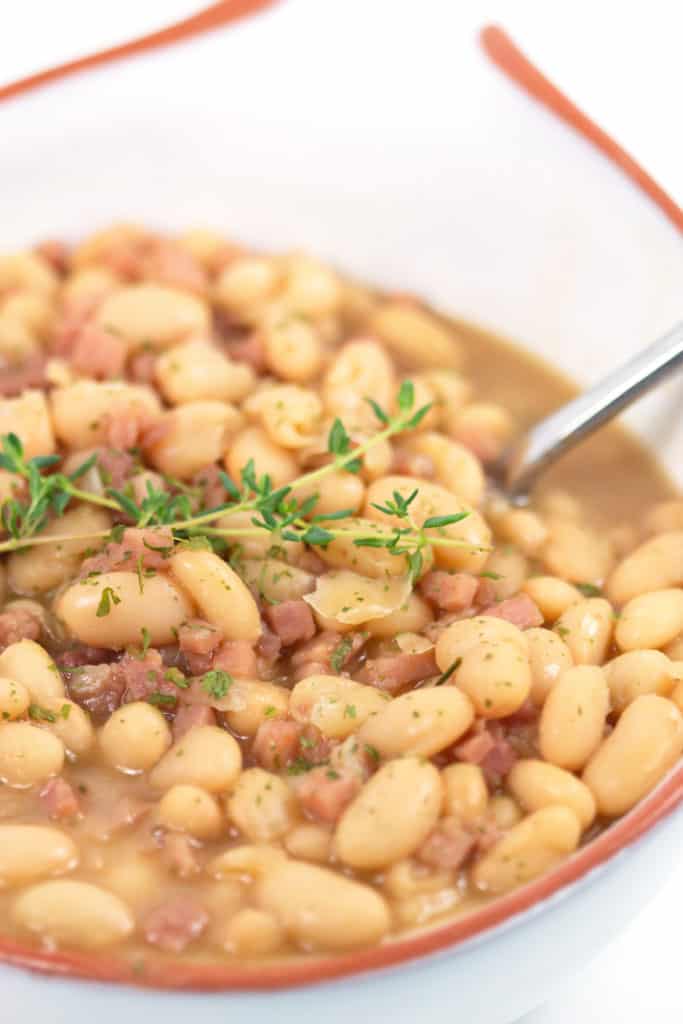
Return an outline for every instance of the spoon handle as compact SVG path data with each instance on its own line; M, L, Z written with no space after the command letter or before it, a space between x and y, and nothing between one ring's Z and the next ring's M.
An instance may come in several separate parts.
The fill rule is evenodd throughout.
M538 475L560 456L638 399L671 374L683 361L683 326L682 322L600 382L535 425L505 454L496 474L507 496L516 503L524 503Z

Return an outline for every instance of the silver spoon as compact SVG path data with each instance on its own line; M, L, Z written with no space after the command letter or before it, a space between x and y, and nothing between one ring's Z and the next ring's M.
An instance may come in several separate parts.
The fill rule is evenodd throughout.
M538 423L509 448L492 468L491 474L502 494L515 504L525 504L535 482L542 472L558 458L674 372L683 361L683 321L666 334L597 384Z

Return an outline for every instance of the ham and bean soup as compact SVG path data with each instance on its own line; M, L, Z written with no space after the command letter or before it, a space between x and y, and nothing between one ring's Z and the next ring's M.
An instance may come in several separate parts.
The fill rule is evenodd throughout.
M110 950L139 964L165 956L219 962L364 948L481 905L548 871L634 806L665 776L683 753L683 502L632 439L611 427L552 472L528 508L511 508L487 486L486 468L524 425L566 397L569 388L545 367L466 324L443 320L413 297L377 294L306 254L262 255L198 230L172 240L133 226L116 226L71 247L55 241L0 259L0 555L0 933L43 948Z

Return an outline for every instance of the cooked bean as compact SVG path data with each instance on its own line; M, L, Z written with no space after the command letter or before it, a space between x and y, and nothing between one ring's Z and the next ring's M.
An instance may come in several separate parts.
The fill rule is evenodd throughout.
M359 739L375 748L381 756L389 758L407 755L430 757L454 743L467 731L475 717L471 701L454 686L440 688L427 688L409 692L386 703L379 710L371 713L358 732Z
M271 324L264 329L263 336L268 367L281 379L296 383L308 382L318 374L322 364L322 349L320 339L313 325L302 319L291 317L289 319Z
M536 556L548 538L548 528L540 517L534 512L528 509L512 508L501 517L496 524L498 534L504 539L512 543L525 555L529 557Z
M363 627L371 636L390 639L405 633L414 633L419 634L433 620L433 613L429 604L418 594L413 592L402 606L390 614L377 619L372 619L365 622Z
M324 826L310 823L295 826L284 838L284 844L287 851L294 858L321 863L325 863L330 857L332 838L330 830Z
M8 560L8 580L13 591L18 594L34 595L43 594L55 588L77 574L80 563L85 553L93 544L93 540L87 537L81 540L59 541L60 536L88 534L108 531L111 525L108 513L96 507L81 505L66 510L59 518L45 527L42 532L43 537L52 536L56 538L55 543L31 548L11 554Z
M390 925L389 911L382 897L370 887L318 866L284 860L272 868L258 885L257 898L261 906L273 914L293 940L310 949L347 950L377 942L388 932Z
M457 621L446 628L440 636L436 645L436 660L440 670L444 672L460 657L464 656L466 652L484 642L493 644L510 642L516 646L521 654L528 655L528 643L525 633L505 619L491 616L480 616Z
M90 717L86 711L73 701L63 698L44 700L41 706L50 714L36 723L59 738L68 752L75 757L82 757L89 753L95 743L95 731Z
M133 347L150 346L156 349L163 349L194 335L207 336L210 326L210 315L206 304L198 298L182 291L149 282L127 286L115 291L102 302L96 314L96 322L104 328L125 339Z
M683 531L670 531L659 535L645 542L624 558L614 570L607 582L607 594L611 601L621 605L640 595L681 585L683 581Z
M589 598L572 605L564 611L555 624L554 628L567 645L576 665L601 665L605 660L614 628L614 615L609 602L601 598Z
M236 913L226 924L223 931L221 944L225 952L238 956L246 957L271 954L277 951L283 943L283 936L281 927L273 916L263 911L252 908L244 908Z
M562 805L550 805L537 810L517 824L486 854L477 862L472 872L472 879L475 886L482 891L492 895L501 895L547 871L576 849L581 835L581 826L574 811Z
M434 464L436 481L470 505L478 505L483 497L485 486L485 477L481 464L474 454L466 447L440 433L427 430L407 439L404 443L409 452L426 456Z
M244 558L239 563L240 575L249 587L268 602L278 603L299 598L314 589L315 577L310 573L275 558L251 559Z
M342 471L332 473L307 487L297 488L297 497L299 501L304 501L314 495L318 497L312 513L318 515L328 515L344 510L348 510L353 513L357 513L363 504L365 495L365 484L360 476ZM363 550L356 548L356 552Z
M16 721L0 724L0 781L12 787L22 788L41 783L60 773L64 760L64 746L57 737L27 722Z
M507 831L519 822L524 817L522 809L515 799L502 793L498 793L493 795L489 801L488 810L488 816L492 821L495 827L502 831Z
M34 457L53 453L56 446L52 421L45 395L39 391L27 390L20 397L0 399L0 434L14 433L22 443L25 457L29 459Z
M30 696L28 690L20 683L4 677L0 677L0 720L6 721L18 718L26 712L30 703Z
M632 651L643 648L660 648L671 642L683 629L683 590L670 588L652 591L633 598L624 606L616 626L615 637L618 647L624 651Z
M525 631L529 646L529 657L532 679L530 697L537 706L541 706L552 688L564 671L573 666L573 659L567 644L555 633L545 628L535 627Z
M674 687L675 677L670 659L660 651L644 649L630 651L615 658L604 666L604 672L610 691L613 710L620 714L633 700L644 693L655 693L668 697Z
M683 678L681 681L677 682L671 695L671 699L678 709L683 713Z
M258 768L250 768L242 773L227 804L228 813L232 821L246 838L253 842L270 842L284 836L293 825L296 811L296 803L293 792L279 776Z
M391 360L382 346L375 341L362 339L349 342L336 353L325 376L322 387L323 402L329 412L356 427L368 426L375 432L377 422L374 413L366 401L366 396L371 396L384 408L389 408L396 389L396 374Z
M247 679L236 679L230 688L229 695L230 710L226 712L228 723L233 731L242 736L254 736L262 722L272 718L282 718L287 712L290 699L290 691L285 687L264 681Z
M246 585L228 564L212 552L199 550L183 550L171 556L168 561L171 572L196 603L205 619L223 631L230 639L257 640L261 632L261 625L258 607Z
M114 712L102 728L99 735L99 744L106 761L113 767L125 773L131 773L147 771L154 767L171 744L171 733L164 717L159 709L141 700L123 705Z
M372 333L381 339L398 358L410 365L431 366L437 368L456 365L460 358L461 351L458 339L450 326L441 322L429 312L414 305L397 301L384 303L378 307L371 319L370 326Z
M237 877L252 879L258 879L263 877L286 860L286 854L277 846L265 844L244 844L239 846L230 848L209 861L206 868L208 874L217 879L229 879Z
M239 402L247 396L255 383L254 373L247 364L234 362L227 357L214 345L203 339L195 339L169 349L158 358L155 368L155 375L164 396L171 405L208 400L227 402Z
M21 683L28 691L32 701L42 706L65 697L64 683L55 663L41 646L32 640L25 639L9 645L0 655L0 672L6 677Z
M405 558L393 554L385 548L358 547L354 545L356 530L368 534L385 532L382 527L371 519L356 517L350 517L344 520L343 528L350 535L336 537L324 548L319 551L319 555L327 565L351 570L358 574L377 579L384 579L389 576L404 576L409 569ZM429 567L431 560L428 556L425 561L426 571Z
M528 656L520 651L519 645L513 640L501 641L483 641L465 651L453 676L456 686L470 698L478 715L487 718L504 718L518 710L526 700L531 690L532 678Z
M445 805L446 813L466 825L475 825L482 820L486 811L488 799L488 790L482 769L478 765L465 763L456 763L448 766L442 770L441 775L445 792Z
M553 576L535 576L527 579L524 583L522 589L532 598L539 608L546 621L554 622L572 605L582 601L582 595L578 589L566 581Z
M422 761L412 755L384 764L365 785L343 814L338 824L334 842L336 854L342 862L352 867L366 870L379 869L412 854L426 838L438 820L443 798L443 788L438 771L431 763Z
M465 513L465 517L458 522L442 527L430 528L425 531L428 538L433 537L458 542L455 546L434 545L434 557L437 565L447 568L475 572L482 571L487 558L491 541L491 530L479 512L466 505L444 487L409 476L391 475L374 482L367 490L364 515L385 525L402 526L403 520L377 510L376 505L385 505L387 500L391 500L395 491L407 500L416 488L418 492L410 507L414 524L420 526L433 517Z
M152 388L115 381L98 381L83 379L70 384L53 389L50 395L50 409L56 435L69 448L81 450L108 443L108 428L114 419L133 420L148 423L158 418L162 405Z
M646 533L655 535L660 533L683 530L683 502L679 499L673 499L655 504L645 518L643 526Z
M100 887L87 882L70 880L44 881L28 889L18 896L12 907L12 917L20 927L40 937L42 941L58 946L97 949L120 942L133 932L134 920L130 911L120 898Z
M146 447L150 462L162 473L183 480L188 480L206 466L222 458L233 438L237 436L243 424L243 418L236 408L228 402L204 400L200 401L189 401L164 414L159 420L159 439Z
M336 739L343 739L357 731L370 716L377 716L389 707L387 695L375 688L343 677L331 675L314 675L305 678L296 684L292 690L289 708L290 715L297 721L313 723L326 736Z
M495 601L501 601L518 594L522 587L528 572L528 566L526 558L519 552L508 548L497 548L492 552L487 560L485 567Z
M602 743L585 768L583 779L595 797L599 813L611 817L625 813L652 789L674 765L683 752L683 716L673 702L655 694L648 694L638 697L625 709L613 731Z
M70 837L56 828L38 825L0 823L0 888L29 883L41 878L59 875L71 870L77 866L79 859L78 849Z
M159 803L157 815L161 825L173 830L186 832L200 839L215 839L224 831L224 819L219 803L213 795L196 785L178 784L168 789Z
M595 801L589 788L573 774L555 765L534 759L522 759L515 764L506 779L507 784L512 792L526 810L532 812L550 805L562 805L574 811L584 831L592 824L596 813Z
M539 725L539 746L544 759L562 768L577 770L583 767L601 743L607 714L609 709L609 691L603 670L595 666L579 665L564 672L547 697L542 709Z
M246 256L231 261L221 272L216 283L215 292L215 299L219 306L227 311L236 315L244 322L251 322L275 289L277 285L279 276L275 261L262 257Z
M265 430L260 425L243 429L231 439L224 462L227 470L232 478L239 481L241 470L252 459L258 476L270 475L274 488L278 488L292 481L298 475L298 465L293 454L273 442Z
M82 643L98 646L104 645L119 649L139 643L142 626L146 629L151 643L155 645L173 642L175 633L182 623L192 615L191 606L184 593L163 575L155 575L145 579L142 588L136 572L114 571L74 583L56 598L54 609L70 634ZM209 553L188 551L173 557L175 560Z
M168 750L150 773L149 780L154 789L167 790L178 784L195 785L212 793L219 793L230 789L240 773L242 760L240 749L235 739L225 731L215 726L197 726L191 730Z
M550 573L572 582L583 582L602 583L612 568L614 557L611 543L607 537L576 523L565 521L553 521L549 527L549 536L543 550L543 561Z

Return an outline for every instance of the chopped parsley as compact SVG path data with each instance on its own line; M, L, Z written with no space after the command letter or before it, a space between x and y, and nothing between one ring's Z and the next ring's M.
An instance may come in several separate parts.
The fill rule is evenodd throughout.
M103 617L109 614L111 607L121 603L121 598L115 592L112 587L107 586L103 589L99 603L96 612L96 617Z
M173 706L176 704L177 700L176 696L170 694L166 694L159 691L155 691L150 693L147 699L150 704L157 706Z
M28 710L28 714L31 719L35 721L44 721L54 723L57 717L53 712L36 704L30 704Z
M234 681L230 674L222 670L209 670L201 678L200 684L202 689L208 694L215 699L220 699L226 696Z
M171 667L164 672L163 679L176 685L178 688L185 689L189 688L190 684L183 674L176 667Z
M353 641L349 635L342 639L332 652L330 656L330 663L334 672L340 672L348 656L352 652Z

